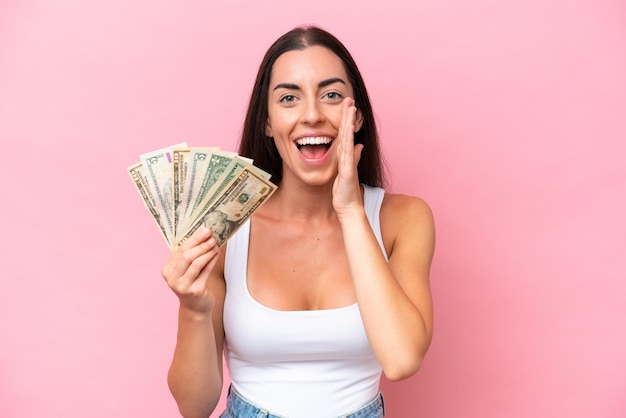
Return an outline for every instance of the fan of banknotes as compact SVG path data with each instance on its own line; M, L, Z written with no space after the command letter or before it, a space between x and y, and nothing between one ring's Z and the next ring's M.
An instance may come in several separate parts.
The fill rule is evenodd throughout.
M254 165L252 160L239 156L235 153L223 151L216 147L188 147L186 143L176 145L140 155L140 162L130 166L127 170L146 207L158 226L164 239L172 251L192 235L199 227L206 226L210 228L219 246L223 245L275 191L277 186L269 181L270 175Z

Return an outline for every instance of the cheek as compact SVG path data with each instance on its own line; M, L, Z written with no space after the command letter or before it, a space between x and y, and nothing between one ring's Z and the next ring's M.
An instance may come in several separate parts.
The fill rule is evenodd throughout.
M278 150L281 157L284 158L289 146L292 146L291 136L297 124L297 118L292 114L295 112L270 112L268 123L266 130L266 135L274 139L268 139L274 141L275 145Z
M288 149L291 145L290 141L282 140L279 139L281 138L274 137L273 141L274 141L277 150L279 155L282 160L289 159L289 154Z
M331 123L335 128L339 129L342 120L342 116L341 112L335 112L335 114L330 118L328 119L332 122Z
M267 125L272 133L271 137L272 136L283 136L289 133L289 132L297 121L297 119L294 114L296 112L289 112L285 111L281 112L275 111L269 113Z
M331 105L326 105L323 109L325 119L334 127L338 128L341 123L342 117L342 104L333 104Z

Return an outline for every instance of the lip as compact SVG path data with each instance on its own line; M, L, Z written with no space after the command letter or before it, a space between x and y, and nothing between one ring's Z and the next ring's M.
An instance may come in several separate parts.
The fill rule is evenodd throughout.
M308 165L312 165L315 166L324 164L333 153L334 145L336 136L325 132L307 132L293 138L292 142L301 161ZM327 150L324 155L319 158L308 158L301 153L298 147L297 141L304 138L309 138L312 137L325 137L330 139L331 141Z

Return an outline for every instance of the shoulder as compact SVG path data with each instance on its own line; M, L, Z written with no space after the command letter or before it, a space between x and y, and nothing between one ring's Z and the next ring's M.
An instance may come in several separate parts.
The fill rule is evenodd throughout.
M400 194L386 193L381 207L380 218L381 230L385 245L390 255L399 245L413 247L420 247L428 252L434 245L434 218L430 206L422 199L418 197Z
M403 224L407 221L425 223L433 223L433 215L430 206L422 199L418 197L400 194L385 193L381 208L381 215L380 213L381 222L390 223L398 223Z
M381 211L386 211L396 216L404 214L409 215L420 215L432 216L430 206L422 198L408 195L389 193L385 192L383 203Z

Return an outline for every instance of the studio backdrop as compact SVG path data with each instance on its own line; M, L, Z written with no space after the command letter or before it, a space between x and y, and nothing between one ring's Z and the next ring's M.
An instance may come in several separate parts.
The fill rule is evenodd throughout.
M626 6L619 0L405 1L293 1L3 0L0 4L1 269L0 274L0 416L7 418L127 417L166 418L179 416L165 380L176 337L177 300L159 273L170 254L125 171L142 153L178 143L235 151L254 78L264 52L278 36L299 24L316 24L335 34L352 51L370 91L390 179L388 191L421 196L431 205L437 225L437 244L431 279L435 309L434 340L420 372L403 383L382 382L390 418L524 418L528 417L619 418L626 416L626 279L624 260L626 244Z

